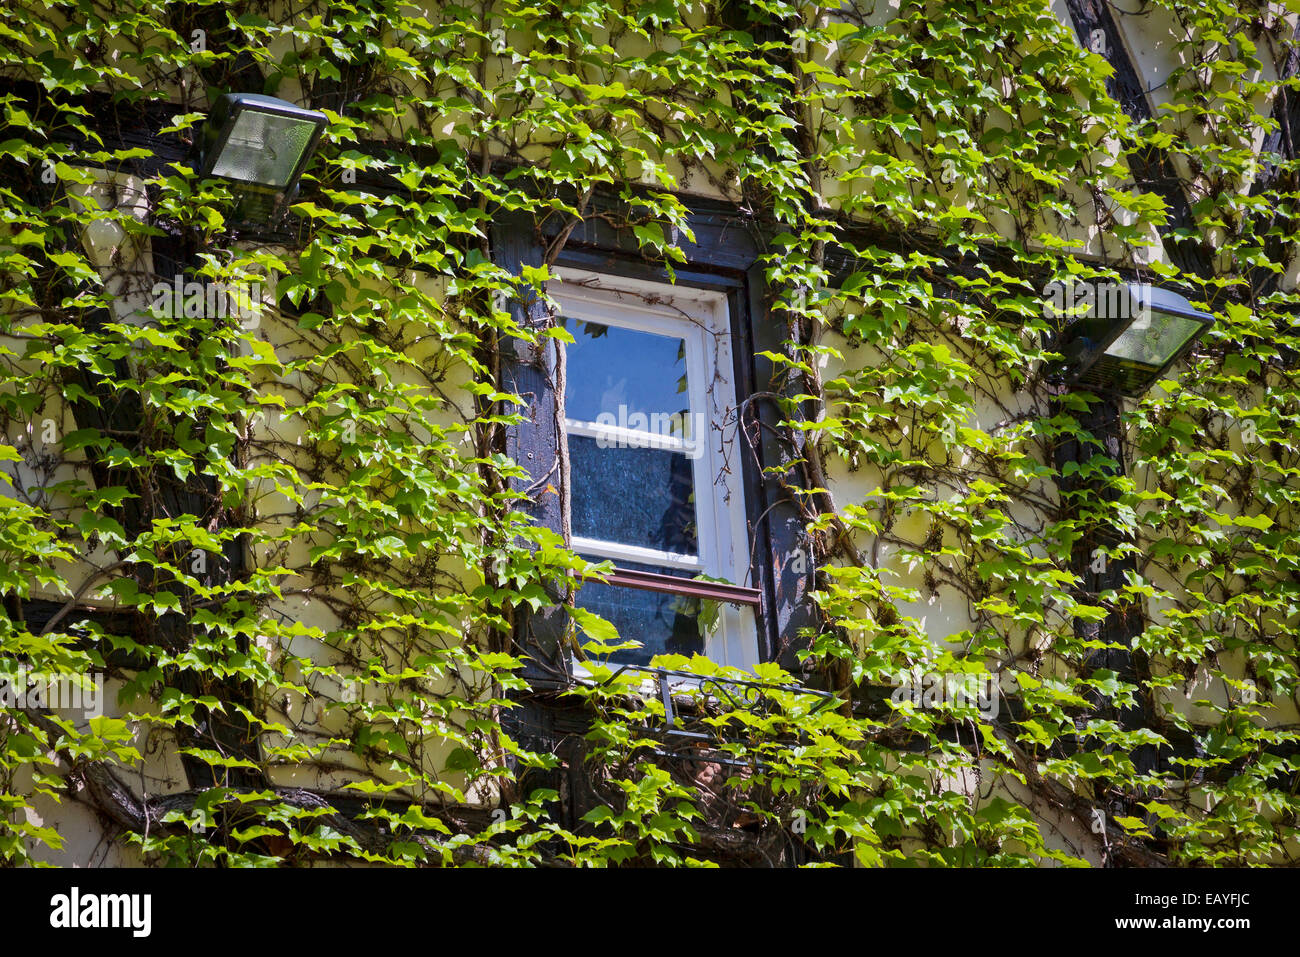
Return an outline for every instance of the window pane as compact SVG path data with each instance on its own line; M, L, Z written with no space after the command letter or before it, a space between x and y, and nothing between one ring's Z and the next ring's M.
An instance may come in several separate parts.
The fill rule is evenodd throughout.
M576 604L607 619L618 629L621 639L641 641L643 648L626 650L610 655L608 661L619 664L647 664L654 655L667 653L687 655L702 654L704 646L699 623L700 599L691 597L671 595L636 589L606 585L594 581L583 585L577 592ZM675 569L620 561L618 565L625 569L663 573L690 579L691 575ZM601 561L598 557L583 555L590 561Z
M600 448L597 439L572 434L568 436L572 481L572 531L577 536L692 555L699 553L693 489L693 461L684 454L660 449Z
M596 423L604 412L626 427L627 417L635 414L664 416L689 413L684 341L680 338L659 335L566 318L561 321L576 341L567 348L566 416L571 419Z

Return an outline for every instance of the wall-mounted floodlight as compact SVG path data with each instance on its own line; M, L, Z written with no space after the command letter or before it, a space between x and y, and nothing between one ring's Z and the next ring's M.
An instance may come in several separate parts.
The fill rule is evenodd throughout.
M296 193L299 177L315 149L327 121L323 113L305 109L278 98L253 94L225 94L217 101L208 119L202 138L199 168L201 175L228 179L236 184L234 190L239 199L238 217L247 221L269 221L279 216Z
M1214 316L1194 309L1186 298L1174 292L1142 283L1076 283L1072 297L1067 296L1070 286L1047 290L1059 314L1078 314L1078 318L1065 330L1060 349L1066 359L1065 378L1066 385L1099 392L1113 392L1136 398L1149 389L1178 358L1214 323Z

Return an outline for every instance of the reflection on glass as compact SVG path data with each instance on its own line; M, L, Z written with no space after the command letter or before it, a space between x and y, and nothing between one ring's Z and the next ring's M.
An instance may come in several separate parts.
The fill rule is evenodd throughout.
M261 183L279 188L286 185L299 160L310 144L315 132L314 125L297 118L279 116L246 109L239 113L225 144L213 167L212 175L248 182Z
M688 406L684 339L648 333L563 317L560 321L576 341L566 346L567 356L566 417L577 421L596 422L602 413L620 419L620 406L624 410L623 419L635 413L669 415L681 412Z
M691 459L680 453L656 449L600 448L596 439L569 434L568 440L573 481L572 522L574 535L616 543L648 547L683 554L697 554L698 544Z
M593 581L583 585L577 592L576 605L608 619L617 629L622 640L637 640L644 647L612 653L607 660L617 664L646 664L656 654L680 654L688 656L703 653L704 644L699 625L700 599L606 585ZM618 565L626 569L663 573L686 578L692 577L680 570L619 561ZM584 555L590 561L600 561L597 557Z
M1194 320L1151 310L1146 316L1139 316L1105 351L1109 355L1153 366L1161 366L1203 327Z

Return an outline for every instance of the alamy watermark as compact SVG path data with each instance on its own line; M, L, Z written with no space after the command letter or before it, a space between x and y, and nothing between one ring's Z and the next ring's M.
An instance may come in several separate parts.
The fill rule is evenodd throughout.
M598 448L660 448L681 451L692 459L700 459L705 453L707 436L705 416L702 412L653 413L629 412L627 406L620 404L617 415L609 412L599 413L595 424L612 430L601 430L596 437Z
M186 281L178 274L172 283L156 282L151 291L153 314L158 317L179 318L225 318L238 320L243 329L255 329L260 321L263 287L261 282L238 282L234 283Z
M67 894L54 894L50 900L49 926L56 929L128 929L134 938L150 937L151 925L152 896L147 893L82 893L79 887L73 886Z
M916 667L900 676L898 685L889 698L895 704L911 703L915 708L934 709L944 707L975 707L984 719L992 719L999 713L1002 690L998 676L988 674L926 672Z
M101 673L83 676L68 674L52 674L33 671L26 665L20 665L16 674L0 676L0 706L23 708L45 708L53 710L79 712L86 718L102 717L104 701L104 677Z
M1045 317L1085 317L1095 310L1098 315L1111 319L1126 320L1149 320L1151 313L1150 284L1124 284L1107 281L1069 280L1048 283L1043 290L1043 308Z

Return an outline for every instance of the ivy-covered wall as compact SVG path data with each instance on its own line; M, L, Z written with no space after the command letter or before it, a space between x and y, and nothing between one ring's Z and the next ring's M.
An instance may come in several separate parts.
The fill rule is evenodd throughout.
M1089 2L779 3L286 3L18 2L0 12L0 317L0 668L10 690L0 709L0 858L9 863L484 864L1233 865L1292 862L1297 852L1298 401L1295 376L1296 17L1287 5L1154 0L1131 11ZM744 674L680 656L662 666L756 684L672 705L709 736L674 752L663 697L601 663L600 648L628 638L571 603L589 565L570 551L563 508L573 477L511 458L536 396L515 394L521 356L564 369L548 294L575 249L731 282L747 296L762 378L739 403L729 441L738 456L763 451L762 491L802 528L799 551L764 563L776 589L802 580L809 610L782 634L784 654ZM1062 389L1052 372L1062 320L1045 302L1051 284L1125 280L1175 286L1218 322L1140 401ZM238 223L228 183L195 174L192 145L223 92L268 93L325 113L329 125L288 217L272 230ZM545 619L591 679L539 684L520 638ZM909 692L939 676L998 691L990 698ZM218 284L237 293L220 309L187 296ZM33 675L52 677L63 698L27 693Z

